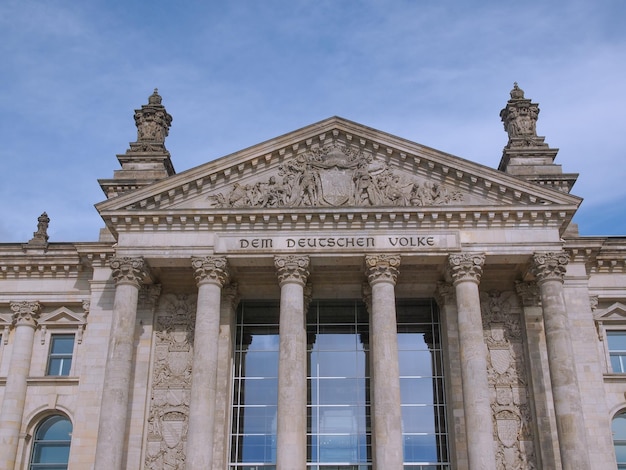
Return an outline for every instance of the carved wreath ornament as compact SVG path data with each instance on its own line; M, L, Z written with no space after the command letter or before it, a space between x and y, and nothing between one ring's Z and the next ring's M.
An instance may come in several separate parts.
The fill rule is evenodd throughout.
M442 205L461 200L463 196L460 192L448 190L444 185L431 181L421 182L395 174L386 163L378 161L354 149L333 145L302 154L280 165L278 174L252 184L235 183L231 191L209 196L209 202L215 207L261 207L334 206L423 206Z

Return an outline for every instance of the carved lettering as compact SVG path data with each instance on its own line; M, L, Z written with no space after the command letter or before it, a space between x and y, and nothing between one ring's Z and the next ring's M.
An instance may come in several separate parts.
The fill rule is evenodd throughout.
M434 237L422 236L424 237L389 237L388 239L390 244L394 247L398 246L403 247L412 247L433 246L435 245L435 241Z

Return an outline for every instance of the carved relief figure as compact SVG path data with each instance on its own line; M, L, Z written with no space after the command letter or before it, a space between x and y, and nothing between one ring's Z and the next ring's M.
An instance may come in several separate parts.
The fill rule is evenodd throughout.
M277 176L273 175L266 180L261 180L251 184L234 183L230 192L213 194L207 197L213 207L262 207L333 206L355 205L360 206L424 206L448 204L464 199L459 191L449 191L444 185L434 182L421 182L416 179L403 178L393 173L386 163L376 161L356 150L339 146L329 146L296 156L279 167Z

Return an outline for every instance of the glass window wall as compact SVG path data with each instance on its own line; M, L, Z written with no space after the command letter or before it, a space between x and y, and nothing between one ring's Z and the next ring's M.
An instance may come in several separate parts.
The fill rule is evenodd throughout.
M372 470L369 359L369 319L364 303L356 301L316 301L310 305L307 315L308 369L307 470ZM233 424L231 451L231 470L275 470L278 355L279 339L278 332L279 304L247 302L240 304L235 354ZM437 312L431 302L400 302L397 307L405 470L442 470L448 468L448 458L442 362Z

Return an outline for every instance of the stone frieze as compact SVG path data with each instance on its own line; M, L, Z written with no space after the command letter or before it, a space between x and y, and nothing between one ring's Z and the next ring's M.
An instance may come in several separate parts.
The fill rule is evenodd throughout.
M284 207L293 207L390 206L431 206L444 205L463 200L463 194L437 182L419 180L415 176L395 173L386 163L374 159L357 150L337 145L332 145L303 154L282 164L275 175L247 184L236 182L230 191L214 194L208 197L209 205L218 208L254 207L259 208Z

